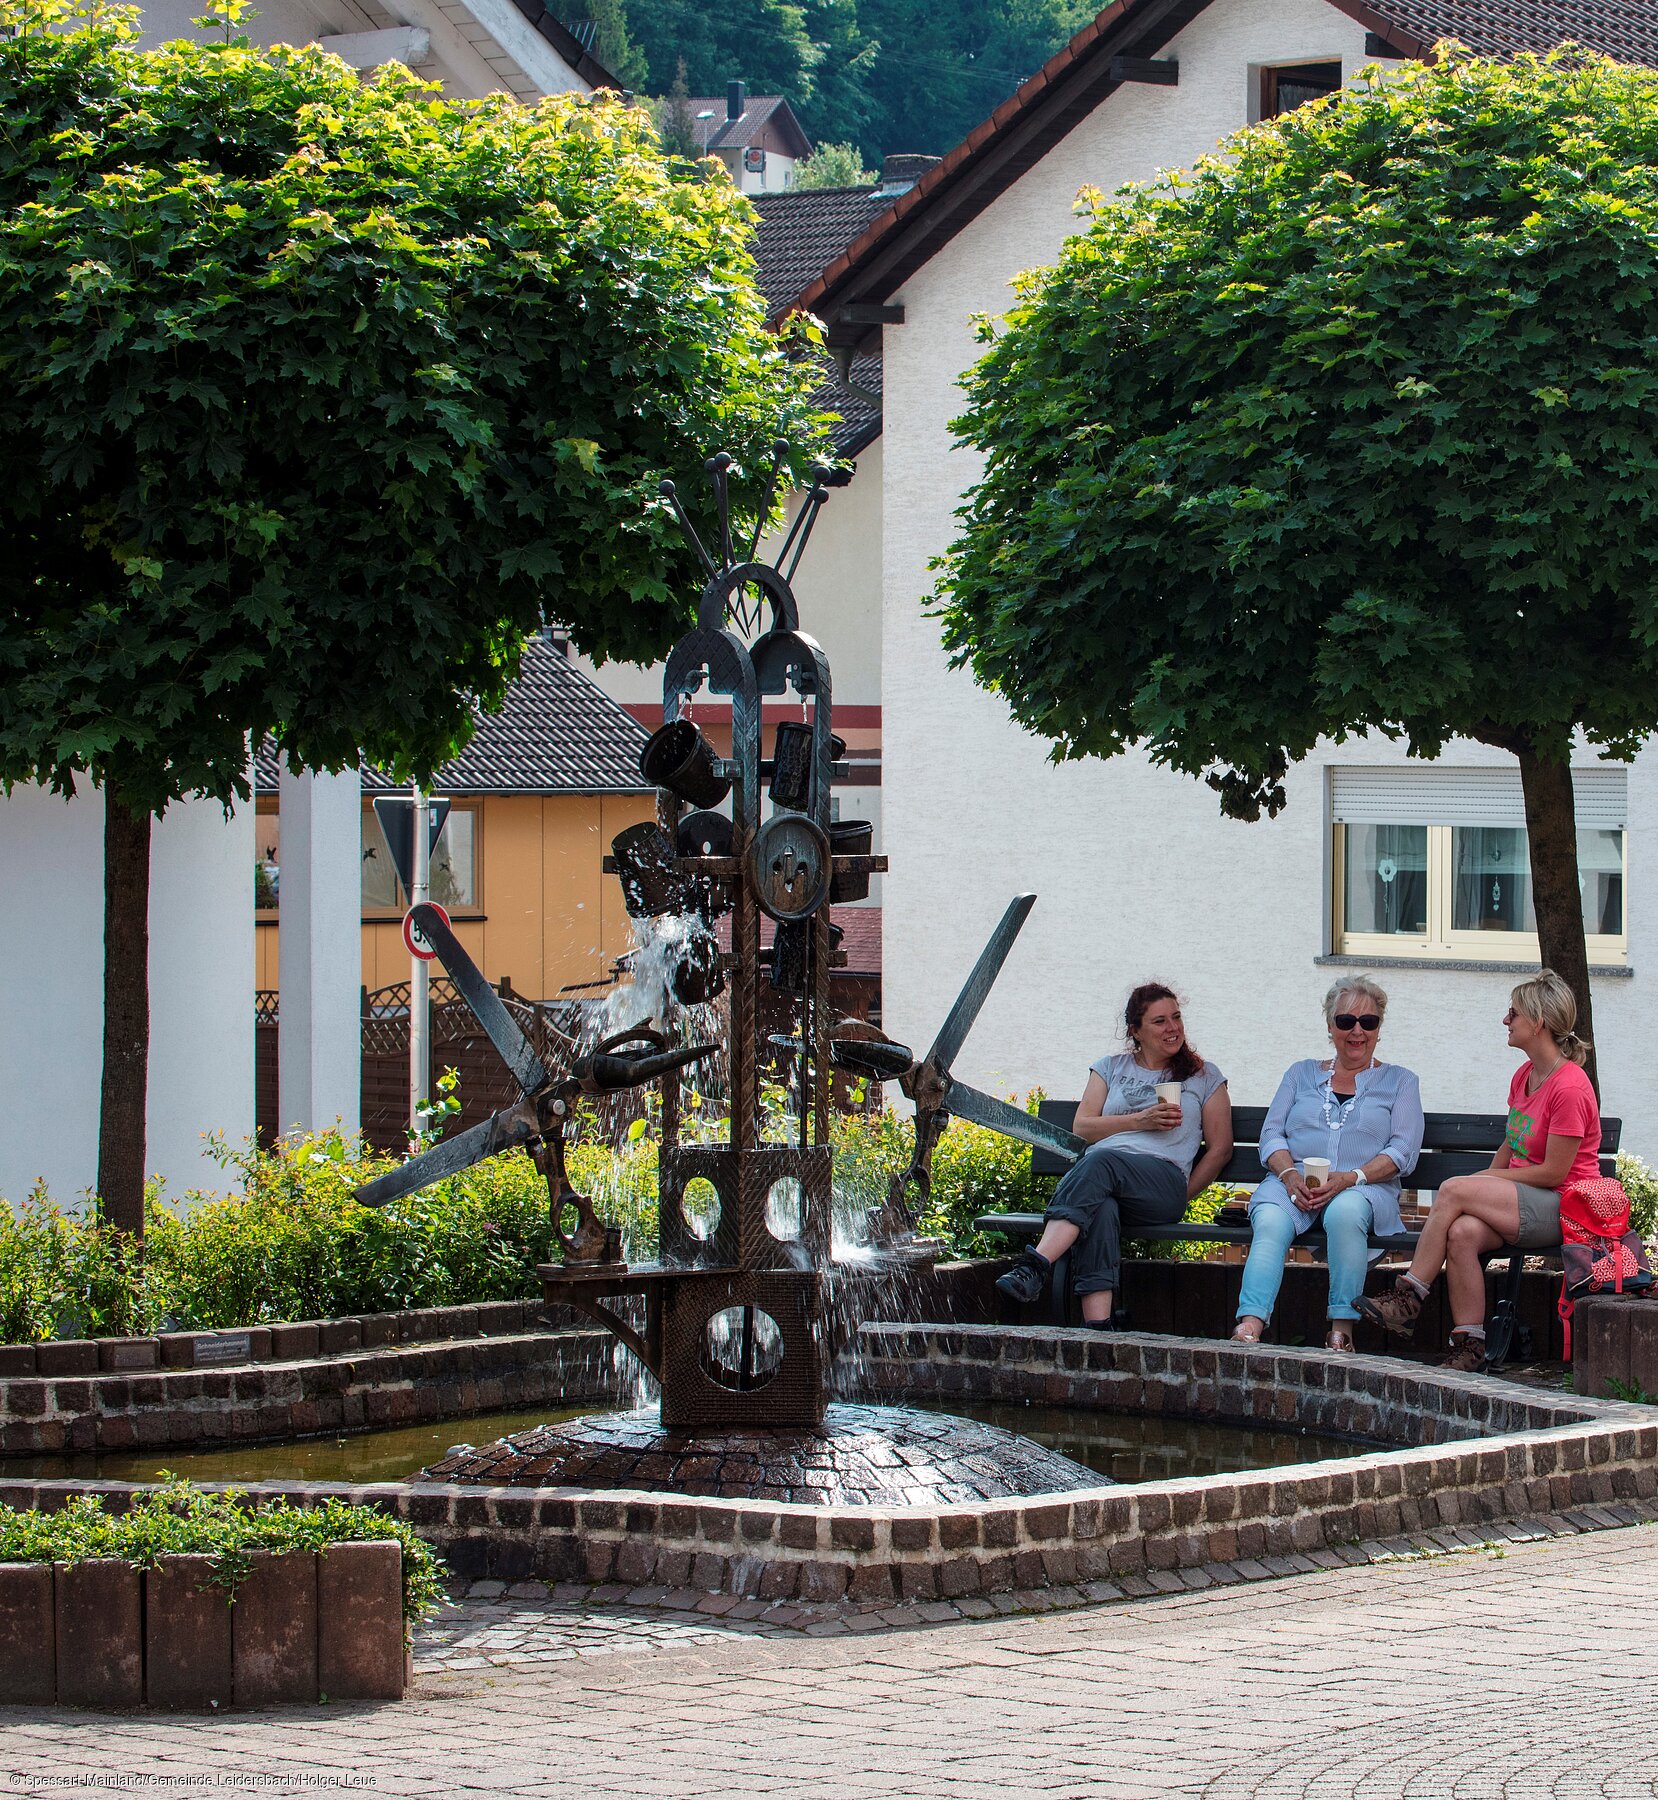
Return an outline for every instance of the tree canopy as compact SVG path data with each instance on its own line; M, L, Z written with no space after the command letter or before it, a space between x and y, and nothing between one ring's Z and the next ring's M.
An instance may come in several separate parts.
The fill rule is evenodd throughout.
M83 773L105 791L105 1026L98 1190L114 1223L141 1232L148 1021L146 910L151 816L185 795L247 796L250 742L272 732L295 766L378 765L427 778L471 733L470 699L499 700L530 632L546 618L592 656L650 660L691 618L702 576L657 488L669 476L707 519L706 454L733 451L736 511L756 507L779 435L798 466L813 449L812 368L767 333L748 248L753 212L731 188L662 157L647 118L610 97L452 104L396 66L370 82L317 48L252 50L232 30L243 0L223 0L223 41L135 50L136 14L0 3L0 525L0 783L42 780L68 794Z
M778 433L809 453L808 375L766 331L748 250L752 213L727 184L675 176L643 115L607 97L452 104L395 67L370 83L317 49L252 50L238 40L137 52L131 14L102 12L72 32L35 27L0 43L0 503L9 548L0 572L0 778L112 782L130 805L155 812L180 795L246 792L246 739L272 730L303 764L377 763L423 773L446 759L469 730L468 694L496 698L515 672L519 645L545 614L593 656L650 659L683 627L700 579L656 488L669 475L700 505L704 455L728 446L748 473L740 495L752 505Z
M1210 779L1228 812L1246 818L1282 805L1286 768L1323 739L1374 728L1431 757L1457 733L1515 751L1522 763L1545 959L1572 917L1582 958L1573 851L1570 892L1544 893L1566 850L1540 851L1533 793L1553 767L1557 802L1575 728L1611 755L1630 755L1658 710L1658 72L1573 53L1490 64L1453 50L1241 133L1191 171L1090 202L1091 221L1051 269L1026 275L1005 323L989 323L957 432L985 458L937 595L946 646L1062 757L1109 756L1140 742L1158 762Z
M944 8L919 0L730 0L714 8L695 0L626 0L626 33L645 61L648 91L666 96L683 61L691 94L722 95L729 80L744 79L753 92L783 94L815 142L853 143L874 167L887 151L941 153L953 147L1096 14L1095 0L968 0ZM566 18L601 17L593 0L565 0ZM604 0L605 19L620 11L620 0Z

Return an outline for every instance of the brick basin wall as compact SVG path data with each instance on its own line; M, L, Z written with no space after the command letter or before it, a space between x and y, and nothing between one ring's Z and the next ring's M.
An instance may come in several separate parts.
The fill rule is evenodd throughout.
M454 1342L413 1342L378 1349L286 1362L257 1362L230 1369L159 1369L68 1378L18 1377L0 1380L0 1455L206 1446L218 1443L286 1439L334 1431L402 1425L546 1403L610 1402L619 1392L614 1339L601 1330L556 1333L538 1332Z
M1124 1574L1268 1557L1447 1526L1464 1526L1658 1494L1658 1421L1644 1408L1547 1392L1385 1359L1195 1340L1037 1328L870 1326L861 1338L869 1390L885 1398L1019 1399L1226 1421L1288 1422L1399 1440L1405 1447L1271 1471L1097 1488L1069 1495L937 1508L819 1508L754 1501L445 1485L260 1483L250 1491L304 1503L333 1493L409 1521L463 1575L698 1589L769 1599L924 1599L1059 1586ZM118 1507L131 1487L87 1482L0 1482L0 1504L54 1507L72 1492L102 1492Z

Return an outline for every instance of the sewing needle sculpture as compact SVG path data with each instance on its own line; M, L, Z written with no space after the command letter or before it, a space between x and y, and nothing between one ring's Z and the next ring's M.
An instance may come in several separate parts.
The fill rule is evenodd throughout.
M917 1106L916 1154L870 1222L876 1263L929 1253L914 1237L910 1190L927 1197L932 1152L951 1113L1074 1157L1082 1141L954 1079L949 1070L1035 899L1021 895L1010 906L924 1059L856 1021L833 1022L828 982L835 954L830 902L862 898L887 859L868 853L868 828L831 822L831 790L842 742L833 733L831 670L822 648L801 630L791 582L828 492L820 466L774 562L756 560L759 526L740 559L733 551L727 479L733 460L722 452L707 463L719 519L718 558L708 553L670 482L661 486L706 574L695 628L672 649L664 674L664 723L642 753L642 772L658 789L658 820L619 835L611 862L635 919L672 915L687 923L667 983L685 1006L728 995L729 1138L719 1142L685 1141L678 1072L711 1053L709 1044L672 1045L649 1029L609 1041L554 1081L439 915L417 920L521 1086L519 1103L358 1191L363 1202L378 1205L507 1148L524 1147L545 1173L565 1261L538 1269L548 1305L572 1306L607 1325L659 1380L665 1429L817 1426L827 1409L830 1362L856 1321L859 1274L831 1262L832 1088L835 1069L898 1083ZM660 1262L634 1267L564 1176L563 1142L576 1096L610 1091L661 1080ZM768 1140L761 1091L763 981L791 1027L767 1036L788 1061L796 1108L786 1141ZM730 701L732 754L721 758L686 714L702 690ZM803 719L778 726L772 756L762 757L762 701L793 694ZM730 953L720 953L712 924L730 914ZM775 922L772 947L761 952L761 914ZM772 493L788 447L773 446Z

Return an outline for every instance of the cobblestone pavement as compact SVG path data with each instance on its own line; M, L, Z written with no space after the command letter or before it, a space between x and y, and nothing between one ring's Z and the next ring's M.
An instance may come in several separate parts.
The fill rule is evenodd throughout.
M11 1795L365 1792L392 1795L652 1796L784 1795L805 1800L1002 1800L1021 1794L1074 1800L1651 1800L1658 1782L1647 1757L1651 1648L1658 1629L1658 1531L1639 1525L1556 1537L1542 1521L1528 1540L1429 1555L1373 1547L1368 1563L1059 1611L895 1629L884 1621L833 1637L761 1616L722 1620L684 1608L474 1589L427 1644L413 1697L401 1705L295 1709L200 1719L9 1708L0 1718L0 1793Z

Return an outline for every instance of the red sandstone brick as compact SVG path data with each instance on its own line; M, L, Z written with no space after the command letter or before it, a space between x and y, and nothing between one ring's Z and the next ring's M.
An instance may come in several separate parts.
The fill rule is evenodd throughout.
M722 1587L727 1564L722 1556L700 1551L693 1557L691 1575L688 1585L696 1589L711 1593L718 1593Z
M761 1571L757 1597L769 1600L793 1598L795 1594L799 1579L800 1565L789 1562L768 1562Z
M1018 1541L1020 1515L1018 1507L1009 1506L987 1511L982 1517L983 1542L987 1547L1011 1549Z
M904 1600L923 1599L937 1598L937 1572L932 1565L914 1562L905 1562L898 1565L897 1571L901 1596ZM1036 1567L1040 1570L1040 1557L1033 1557Z
M37 1371L36 1346L32 1343L0 1344L0 1379L7 1380L33 1378Z
M891 1524L891 1539L894 1549L902 1551L924 1551L933 1545L933 1520L929 1517L917 1517L900 1515L893 1518Z
M980 1518L974 1514L941 1514L937 1520L939 1543L944 1550L955 1550L978 1546L980 1539Z
M601 1585L610 1581L614 1567L615 1546L605 1542L589 1541L583 1547L585 1566L585 1578L592 1584Z
M60 1704L102 1707L138 1706L143 1700L140 1572L133 1564L113 1559L97 1559L74 1564L57 1563L54 1572L57 1696Z
M830 1523L830 1540L833 1548L868 1552L874 1550L875 1536L873 1523L866 1519L834 1517Z
M232 1612L233 1672L235 1699L238 1708L316 1700L318 1693L318 1589L317 1558L314 1552L255 1552L250 1559L250 1575L237 1587Z
M634 1585L641 1585L651 1580L654 1572L657 1554L654 1544L638 1539L629 1539L617 1547L614 1567L616 1580Z
M672 1588L684 1588L690 1586L693 1559L690 1551L659 1549L656 1559L652 1580L657 1585Z
M848 1588L849 1568L845 1563L812 1561L800 1565L799 1596L803 1601L820 1603L838 1601L844 1597Z
M1117 1542L1111 1546L1109 1555L1110 1567L1113 1573L1137 1572L1146 1566L1146 1547L1143 1539L1134 1538Z
M1266 1525L1259 1521L1240 1525L1236 1534L1240 1554L1244 1559L1257 1558L1266 1553L1268 1538Z
M317 1571L317 1680L320 1691L332 1699L399 1699L405 1689L405 1630L402 1609L401 1547L395 1541L338 1543L319 1556Z
M208 1555L166 1555L145 1573L145 1695L148 1705L164 1708L195 1709L231 1705L233 1698L231 1605L227 1589L209 1583L215 1560Z
M800 1550L813 1550L818 1547L819 1517L790 1513L779 1515L779 1540L785 1547Z
M55 1613L52 1565L38 1564L0 1564L0 1693L7 1702L49 1704L55 1699Z
M848 1598L857 1601L887 1600L895 1597L894 1572L890 1565L877 1563L855 1565L850 1572L848 1586Z
M324 1356L334 1356L360 1348L362 1342L361 1321L355 1317L324 1321L318 1328L319 1353Z
M98 1369L98 1346L95 1340L55 1340L36 1344L36 1365L40 1376L48 1378L76 1377L95 1374ZM86 1389L80 1405L89 1404L90 1390Z

